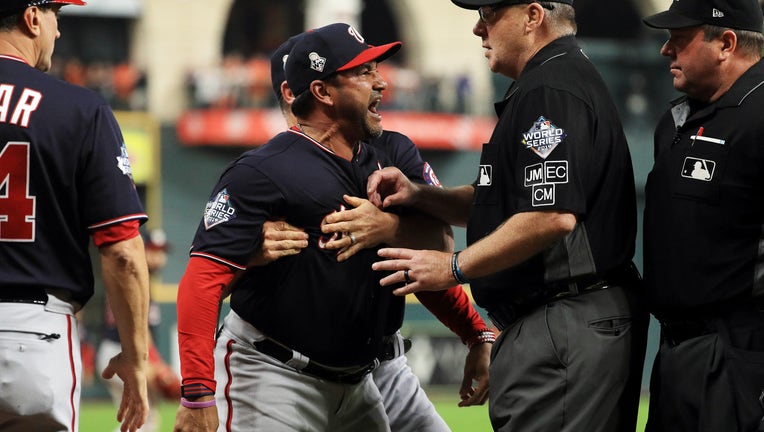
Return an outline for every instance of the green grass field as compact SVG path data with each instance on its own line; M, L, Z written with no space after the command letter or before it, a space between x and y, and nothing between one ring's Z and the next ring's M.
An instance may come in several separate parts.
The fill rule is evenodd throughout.
M445 394L431 395L438 411L454 432L490 432L491 428L488 420L487 405L479 407L458 408L456 397ZM117 425L115 418L116 410L108 401L101 402L87 401L82 404L80 427L80 432L112 432ZM160 407L162 432L171 432L177 405L165 404ZM647 401L643 398L640 408L640 414L637 432L643 431L645 426Z

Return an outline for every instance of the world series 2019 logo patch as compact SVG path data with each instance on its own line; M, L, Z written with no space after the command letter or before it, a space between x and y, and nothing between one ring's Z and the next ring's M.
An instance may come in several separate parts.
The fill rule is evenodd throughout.
M315 52L309 53L310 67L314 70L318 72L323 72L324 68L326 64L326 58L321 56Z
M566 133L563 129L556 126L549 120L542 116L540 116L528 131L523 133L522 144L542 158L546 158L566 137Z
M125 143L123 142L120 149L121 155L116 157L117 162L117 166L122 173L122 174L127 176L132 179L132 172L127 149Z
M230 195L226 189L223 189L205 205L204 218L205 229L207 230L219 224L230 221L236 217L236 209L231 205Z
M433 169L429 163L425 162L423 172L423 176L426 183L433 186L442 187L442 186L437 177Z

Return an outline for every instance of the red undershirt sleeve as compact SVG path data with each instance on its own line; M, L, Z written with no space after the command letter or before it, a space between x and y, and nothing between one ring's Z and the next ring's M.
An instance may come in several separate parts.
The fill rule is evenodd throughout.
M464 344L471 348L475 343L486 342L494 342L495 334L487 326L485 322L472 305L467 294L460 284L447 290L439 291L422 291L415 294L420 302L440 321L461 339Z
M201 257L191 257L178 288L177 308L178 322L178 337L183 385L201 384L214 392L216 387L214 376L214 358L215 336L218 320L220 302L224 288L229 284L234 275L234 270L226 265Z
M133 219L109 225L93 230L91 234L95 246L99 248L108 245L120 242L121 241L128 240L139 235L139 231L140 221L137 219Z

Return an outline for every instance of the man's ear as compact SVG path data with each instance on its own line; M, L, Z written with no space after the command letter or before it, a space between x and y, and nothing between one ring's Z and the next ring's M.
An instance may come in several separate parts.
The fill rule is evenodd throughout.
M283 81L280 88L281 93L283 98L285 102L291 105L294 102L295 96L294 94L289 87L286 81Z
M29 7L23 12L21 20L21 29L26 32L31 36L35 37L40 35L41 31L42 17L44 11L39 8L35 6L31 6L33 7Z
M720 55L720 60L725 60L729 58L737 49L737 36L735 32L731 30L725 30L722 34L719 39L721 43L719 57Z
M545 18L546 14L545 9L538 3L534 2L529 4L526 8L525 22L526 32L532 31L541 26Z
M329 85L324 81L319 80L315 80L310 84L309 88L315 99L320 103L331 106L334 105L334 101L332 95L329 91Z

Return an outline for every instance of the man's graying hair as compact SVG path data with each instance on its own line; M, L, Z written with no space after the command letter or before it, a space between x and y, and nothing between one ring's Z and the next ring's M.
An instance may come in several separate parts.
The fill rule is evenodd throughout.
M762 56L762 50L764 50L764 35L760 32L746 30L732 29L703 23L702 28L704 35L704 41L710 41L720 37L725 31L730 30L736 34L737 38L737 43L738 49L745 55L755 59L760 59Z
M545 10L546 19L550 21L551 27L560 32L559 36L574 35L577 33L577 26L575 18L575 10L571 5L563 3L541 1L535 2L542 6Z

